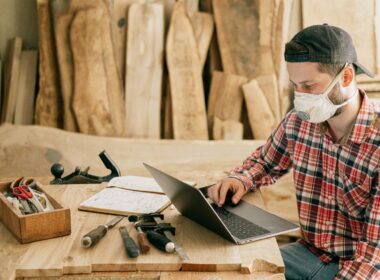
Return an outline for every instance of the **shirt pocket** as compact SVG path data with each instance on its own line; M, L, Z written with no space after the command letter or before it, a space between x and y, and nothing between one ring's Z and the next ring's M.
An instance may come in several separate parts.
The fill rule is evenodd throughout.
M350 179L347 175L343 175L343 184L342 191L338 191L338 199L339 203L343 209L346 214L348 214L351 219L362 221L364 219L364 215L367 207L370 194L369 193L369 184L365 180L361 182L352 181L356 179Z

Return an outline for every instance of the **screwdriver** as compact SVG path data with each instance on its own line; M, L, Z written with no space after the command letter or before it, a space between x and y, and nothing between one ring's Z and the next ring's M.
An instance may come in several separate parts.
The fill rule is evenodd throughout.
M159 233L152 230L148 230L146 233L148 239L150 243L151 243L157 248L162 251L170 253L173 253L175 250L175 245L172 241L162 234Z
M87 248L91 247L95 245L105 236L109 229L113 227L125 217L123 216L117 216L105 225L101 225L96 228L88 233L82 237L81 242L82 247Z

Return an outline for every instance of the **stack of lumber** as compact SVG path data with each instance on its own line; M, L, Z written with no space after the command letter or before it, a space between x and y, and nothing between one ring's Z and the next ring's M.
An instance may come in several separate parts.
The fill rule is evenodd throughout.
M193 140L224 139L237 140L243 138L247 130L256 139L266 139L285 114L281 108L281 97L285 87L285 65L282 57L283 45L287 41L292 0L245 0L239 1L217 0L85 0L37 0L40 59L39 71L40 77L35 119L36 123L41 125L62 128L69 131L96 135L154 139L167 138Z
M8 59L4 71L4 90L2 98L1 117L2 122L8 122L16 124L33 124L34 113L35 87L37 73L37 59L38 54L36 50L29 50L23 49L23 42L21 38L17 37L10 40L8 48Z

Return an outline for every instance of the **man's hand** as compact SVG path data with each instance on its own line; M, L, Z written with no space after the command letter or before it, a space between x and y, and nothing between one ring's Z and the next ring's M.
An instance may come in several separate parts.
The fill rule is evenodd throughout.
M211 187L208 188L208 197L220 207L224 204L226 200L226 196L228 192L231 192L233 196L231 200L235 204L237 204L240 200L246 193L246 192L245 188L243 184L240 180L233 178L224 178Z

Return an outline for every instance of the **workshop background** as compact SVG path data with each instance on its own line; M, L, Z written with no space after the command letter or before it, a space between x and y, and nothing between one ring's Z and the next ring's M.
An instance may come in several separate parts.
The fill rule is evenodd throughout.
M375 0L183 0L0 0L0 107L1 113L0 142L0 178L18 176L22 173L32 176L50 176L50 165L58 161L64 164L67 171L79 164L90 164L93 172L104 169L96 155L106 146L124 173L134 173L135 164L121 164L126 157L140 162L148 158L167 166L182 163L177 176L186 177L191 171L186 168L186 162L197 160L200 165L219 167L221 176L245 158L258 143L263 143L292 105L285 63L283 58L284 44L297 32L304 27L325 22L342 27L351 34L356 45L360 62L375 74L375 79L359 76L359 87L364 88L373 101L380 102L380 2ZM262 190L267 209L294 222L298 222L291 175L287 175L280 183L282 188L266 188ZM203 148L181 146L182 141L203 140ZM167 155L154 154L156 149L163 149ZM120 143L128 143L126 151Z

